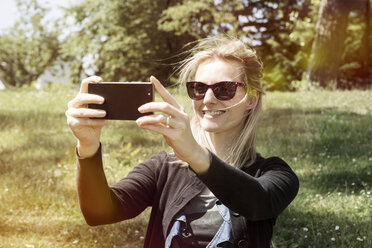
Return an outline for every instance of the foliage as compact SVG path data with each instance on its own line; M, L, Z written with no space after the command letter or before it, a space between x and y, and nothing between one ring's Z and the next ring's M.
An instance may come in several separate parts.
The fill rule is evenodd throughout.
M93 73L101 75L107 80L117 81L122 80L146 80L150 74L155 74L164 81L172 76L171 65L184 56L176 57L188 42L222 33L239 37L255 48L259 53L265 65L264 75L265 87L269 90L295 90L291 82L302 80L307 69L315 33L315 27L320 1L316 0L288 0L250 1L246 0L218 1L211 0L203 1L191 0L179 1L175 0L171 1L117 1L105 2L101 0L87 0L67 10L74 19L79 29L72 33L63 48L64 57L71 61L75 78L81 77L82 72L89 70ZM355 58L354 54L365 50L363 34L366 30L362 15L356 13L356 17L351 17L345 51L342 50L344 61L340 68L339 87L344 88L359 85L358 80L362 80L365 85L371 73L364 68L369 66L362 62L362 58ZM363 13L363 7L356 12ZM363 33L353 32L350 30L357 30Z
M78 25L79 29L70 36L63 48L63 55L70 60L74 69L75 78L79 77L84 70L83 65L87 60L91 62L89 69L93 72L102 76L107 80L117 81L122 80L146 80L151 73L157 72L163 80L171 76L171 66L162 66L159 62L167 59L168 65L176 61L175 54L181 52L181 48L189 42L197 39L222 33L238 36L257 48L265 63L267 75L265 79L269 82L267 87L273 89L287 89L290 81L301 78L306 62L312 31L308 31L307 39L299 41L287 38L293 33L300 32L307 28L312 28L309 17L310 9L308 0L267 1L201 1L192 0L182 1L161 1L155 2L147 1L105 2L101 0L87 0L71 8L67 11L75 20L74 25Z
M215 0L200 1L196 0L120 1L83 0L65 9L65 17L54 23L48 23L44 17L48 10L40 6L36 0L18 1L19 8L22 13L21 18L17 24L0 37L0 77L10 85L19 86L33 83L47 67L52 65L58 56L70 66L73 82L78 83L82 78L92 74L100 75L107 81L147 81L149 76L153 74L168 86L178 81L173 74L173 66L185 56L185 45L198 39L223 33L229 35L238 37L257 50L264 63L264 81L266 90L296 90L296 85L304 79L308 70L320 0L270 0L266 1L234 0L229 1ZM368 0L360 0L349 16L345 48L342 52L342 62L339 68L337 88L348 89L355 87L368 88L372 79L371 41L372 37L371 23L366 24L371 12L366 12Z
M307 57L309 56L313 33L313 16L315 5L307 0L288 0L284 1L273 0L269 1L242 1L244 4L244 8L238 11L240 23L237 33L242 37L246 37L251 40L261 56L264 64L264 75L265 87L270 90L288 90L291 81L300 79L304 70L307 65Z
M161 17L158 22L159 29L167 32L171 32L178 36L183 35L189 36L195 39L204 38L219 33L228 33L234 27L237 20L233 12L241 5L240 1L219 1L209 0L205 1L187 0L169 7L163 11Z
M301 7L297 6L289 13L286 21L285 28L280 28L276 35L273 37L263 41L265 49L264 64L264 79L266 87L270 90L292 90L295 88L291 88L291 82L301 80L305 71L307 70L315 28L314 20L314 16L317 11L317 6L314 4L309 6L309 2L305 2Z
M150 1L152 0L138 1L133 0L125 1L86 0L66 10L67 15L74 19L73 25L79 27L76 31L72 32L63 46L62 52L65 59L70 61L73 69L74 78L80 78L82 72L88 70L103 77L107 81L133 81L148 80L149 75L153 74L164 80L169 76L171 67L164 65L164 60L171 55L171 51L178 48L177 39L173 40L170 36L163 32L158 30L156 20L158 20L161 13L167 6L167 1L163 0L159 1ZM88 68L83 68L83 62L88 62Z
M196 39L212 36L221 33L240 37L250 45L257 49L263 60L265 67L265 74L266 88L274 90L277 89L284 90L289 88L289 82L296 79L300 79L304 70L306 69L306 64L310 51L314 25L313 25L311 16L315 8L310 8L310 1L304 0L293 0L281 1L277 0L263 1L242 1L238 0L232 1L204 1L188 0L170 7L162 13L162 16L158 23L160 29L168 32L172 32L177 35L188 35Z
M347 37L345 41L345 50L343 53L342 63L339 70L340 70L338 81L338 87L343 89L360 88L365 88L372 83L372 61L371 57L372 49L371 43L372 39L372 33L367 37L365 37L367 26L363 15L363 11L355 10L350 13L349 19L349 23L347 31ZM367 41L363 40L367 38Z
M321 86L329 88L351 89L352 88L367 88L371 86L372 74L372 67L371 53L372 49L371 34L371 7L370 0L350 1L334 1L323 0L319 12L324 14L319 15L319 21L317 24L317 34L313 46L312 56L307 76L310 80L318 82Z
M264 101L264 110L259 130L257 149L264 156L279 156L289 163L300 178L300 190L296 199L284 213L279 216L274 231L273 247L358 247L363 248L372 247L372 240L368 234L372 228L370 207L372 203L371 192L372 131L370 125L372 118L372 91L315 91L313 92L267 92ZM149 216L148 211L134 219L111 225L90 228L84 221L79 208L76 193L76 163L74 151L75 141L66 124L65 110L67 103L79 90L55 87L47 90L15 89L0 91L0 208L0 243L2 247L143 247L143 241ZM125 176L136 164L147 159L153 154L162 150L170 150L162 136L138 128L132 121L111 121L103 130L102 136L104 168L110 185ZM184 96L176 94L179 103L187 108L189 102ZM120 159L126 161L122 165Z
M264 75L265 87L270 90L296 90L291 86L291 82L301 80L308 69L308 63L312 50L312 45L315 33L315 25L317 18L320 0L293 0L281 1L277 0L263 1L248 1L244 0L224 1L206 1L188 0L176 4L163 11L162 16L158 23L160 29L178 35L187 35L197 39L212 36L218 33L224 33L240 37L249 44L257 49L265 65ZM371 36L371 32L366 29L365 7L360 7L350 18L349 31L346 41L347 45L345 51L340 51L345 59L340 68L340 77L337 87L342 88L358 87L358 85L366 85L370 79L372 72L367 69L372 67L363 62L365 56L371 57L368 49L365 45L370 37L365 41L364 34ZM363 53L364 55L356 58L355 54Z
M38 78L47 68L53 64L58 56L59 52L58 30L54 26L52 30L48 30L47 25L51 23L45 23L44 17L48 9L41 7L36 0L21 1L17 1L18 8L21 14L20 20L5 34L0 35L0 76L8 85L15 86L30 84Z

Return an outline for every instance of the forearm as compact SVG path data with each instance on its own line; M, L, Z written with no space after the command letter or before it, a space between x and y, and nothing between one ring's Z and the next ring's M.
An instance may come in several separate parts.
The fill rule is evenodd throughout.
M91 157L83 159L78 159L77 174L77 189L80 207L86 221L90 225L95 225L106 224L116 222L121 220L119 205L117 198L108 185L102 163L100 148L98 152Z
M257 220L268 219L276 216L292 201L296 194L298 189L298 184L297 177L291 172L284 170L271 171L258 178L252 176L239 169L227 164L211 153L211 163L209 169L204 174L200 174L199 177L214 194L219 200L232 210L245 216L250 220Z
M257 180L240 170L229 165L224 168L225 165L218 163L220 164L211 164L210 168L206 173L199 175L200 178L219 200L230 209L246 217L251 220L258 220L263 218L262 213L271 213L272 211L268 195L257 181Z

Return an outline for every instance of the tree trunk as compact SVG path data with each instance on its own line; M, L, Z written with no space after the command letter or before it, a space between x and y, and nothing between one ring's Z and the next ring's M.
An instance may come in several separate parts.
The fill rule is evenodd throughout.
M365 52L364 64L365 68L370 68L371 65L372 67L372 53L371 55L372 50L371 43L372 43L371 36L372 38L371 29L371 7L370 0L366 0L365 3L365 17L366 27L363 39L364 46Z
M323 87L337 85L337 79L338 71L344 49L344 42L346 35L346 30L348 22L348 17L352 3L348 0L322 0L320 6L316 28L316 33L314 38L310 60L307 74L309 81L318 83Z

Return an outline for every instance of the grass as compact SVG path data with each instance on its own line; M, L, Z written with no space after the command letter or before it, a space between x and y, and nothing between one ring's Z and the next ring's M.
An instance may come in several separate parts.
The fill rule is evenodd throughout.
M371 198L372 148L372 91L317 91L290 93L269 92L265 97L263 114L260 125L257 149L263 156L280 156L290 164L300 178L301 187L297 199L278 217L272 247L372 247L372 241L368 230L372 230L371 214L372 204ZM149 210L132 220L112 225L97 227L89 227L85 223L79 209L75 189L75 172L74 139L66 124L65 112L67 103L77 93L77 89L63 88L54 88L44 91L21 89L0 91L0 213L0 247L142 247ZM103 131L102 138L105 168L109 183L113 183L126 175L134 165L161 150L169 150L161 136L136 128L132 122L112 121ZM178 95L178 100L190 110L189 102Z
M321 91L302 93L274 93L268 94L265 107L266 112L262 120L262 126L260 130L258 150L263 151L264 155L279 154L290 163L300 179L301 187L298 196L288 209L280 216L275 230L274 247L372 247L371 237L368 230L372 230L371 217L372 202L370 196L371 188L372 140L372 96L371 91L356 91L334 92Z

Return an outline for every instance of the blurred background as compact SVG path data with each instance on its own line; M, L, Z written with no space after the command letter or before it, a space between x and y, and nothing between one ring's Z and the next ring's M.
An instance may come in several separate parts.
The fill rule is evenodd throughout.
M256 148L263 157L278 156L287 161L299 177L300 190L295 200L278 218L274 230L272 248L324 247L341 248L372 248L371 232L372 228L372 127L372 54L371 1L367 0L177 0L57 0L0 0L0 247L51 247L142 248L149 217L149 209L134 219L110 225L91 227L86 224L80 211L76 194L76 173L75 140L66 123L67 102L76 96L81 79L94 74L101 76L106 81L148 81L150 74L158 77L190 115L191 103L187 96L173 86L179 81L173 70L191 46L187 44L201 38L222 34L236 36L257 50L264 63L264 110L260 120ZM171 151L162 136L138 128L133 121L111 121L102 131L101 137L105 174L110 185L127 175L133 167L161 150Z
M148 80L149 75L155 75L168 85L174 84L178 79L172 74L175 62L180 60L186 44L198 39L223 33L238 37L257 50L265 65L264 81L266 90L294 90L317 86L332 89L365 89L372 85L371 0L271 0L267 1L247 0L224 1L220 0L189 0L185 1L175 0L108 1L98 0L73 1L23 0L1 0L0 49L0 77L3 85L18 87L35 83L68 82L79 83L82 77L95 74L102 76L107 81L135 81Z

